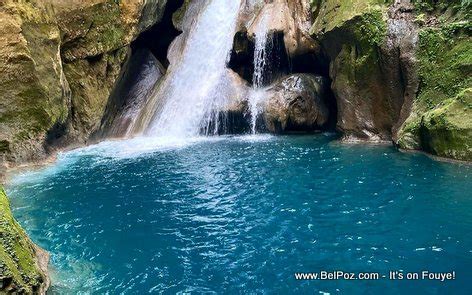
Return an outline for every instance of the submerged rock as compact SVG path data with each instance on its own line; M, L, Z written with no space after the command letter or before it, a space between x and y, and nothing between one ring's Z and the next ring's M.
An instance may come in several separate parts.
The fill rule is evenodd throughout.
M312 131L322 128L328 121L329 115L329 111L326 104L328 97L328 91L329 87L327 79L322 77L305 74L295 74L287 77L283 78L272 85L267 91L262 113L266 127L270 132L279 133L298 131Z
M12 216L8 200L3 187L0 187L0 293L31 294L45 294L50 282L47 273L47 266L49 259L49 254L37 246L33 244L24 231Z

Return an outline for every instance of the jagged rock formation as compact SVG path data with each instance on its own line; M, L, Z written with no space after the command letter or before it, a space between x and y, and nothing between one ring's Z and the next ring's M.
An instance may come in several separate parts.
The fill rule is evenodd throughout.
M49 258L49 254L32 243L24 231L14 219L11 213L9 203L3 187L0 187L0 293L31 294L45 294L49 284L49 279L47 275L47 266Z
M0 103L0 149L2 161L17 162L29 161L45 157L50 146L57 143L64 145L76 142L84 142L92 132L98 128L114 84L129 53L129 44L141 33L161 18L166 0L138 1L123 1L101 0L73 1L45 0L23 1L4 0L0 4L0 85L3 91Z
M298 131L310 131L320 129L328 122L329 112L327 105L329 86L326 79L322 77L305 74L295 74L283 78L278 81L268 89L267 98L265 101L262 113L267 130L274 133L282 133Z

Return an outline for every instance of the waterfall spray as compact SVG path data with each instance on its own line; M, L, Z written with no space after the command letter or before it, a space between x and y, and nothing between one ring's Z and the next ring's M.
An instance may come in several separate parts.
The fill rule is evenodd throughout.
M157 92L150 100L146 110L141 114L135 125L134 132L144 132L145 135L156 136L185 138L199 135L201 130L208 130L209 122L217 116L215 112L228 101L225 96L227 84L227 73L226 66L232 46L240 7L240 0L207 0L203 5L203 9L190 30L182 52L182 58L170 67L166 76L160 84Z
M273 41L268 29L268 16L264 14L262 19L259 23L256 31L255 32L255 43L254 64L253 87L249 99L249 107L251 115L251 125L252 133L255 134L257 126L257 118L261 111L260 108L265 94L263 88L265 85L265 76L267 68L270 66L270 56L273 45Z

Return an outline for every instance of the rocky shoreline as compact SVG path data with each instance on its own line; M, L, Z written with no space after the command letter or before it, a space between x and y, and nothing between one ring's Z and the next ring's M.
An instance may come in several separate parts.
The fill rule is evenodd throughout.
M49 254L31 241L25 232L14 219L11 212L8 199L3 187L0 187L0 265L1 275L0 280L1 282L0 291L8 293L33 294L45 294L50 284L47 266L49 261Z

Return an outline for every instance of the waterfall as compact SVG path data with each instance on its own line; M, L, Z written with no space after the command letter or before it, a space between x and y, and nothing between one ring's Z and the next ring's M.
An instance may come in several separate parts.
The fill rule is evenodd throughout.
M268 30L268 15L264 14L255 32L255 41L254 64L253 84L253 88L249 97L249 108L251 116L251 125L252 133L255 134L257 125L257 118L261 111L261 104L265 96L265 92L263 88L265 85L265 74L267 69L270 65L270 55L273 45L271 36Z
M203 8L189 32L182 50L182 58L171 65L166 76L159 86L158 90L151 98L146 110L140 116L135 123L134 132L144 131L144 135L185 138L198 135L202 129L206 128L217 115L217 111L227 101L225 95L228 82L226 75L227 71L226 66L233 43L240 6L240 0L207 0L204 4Z

